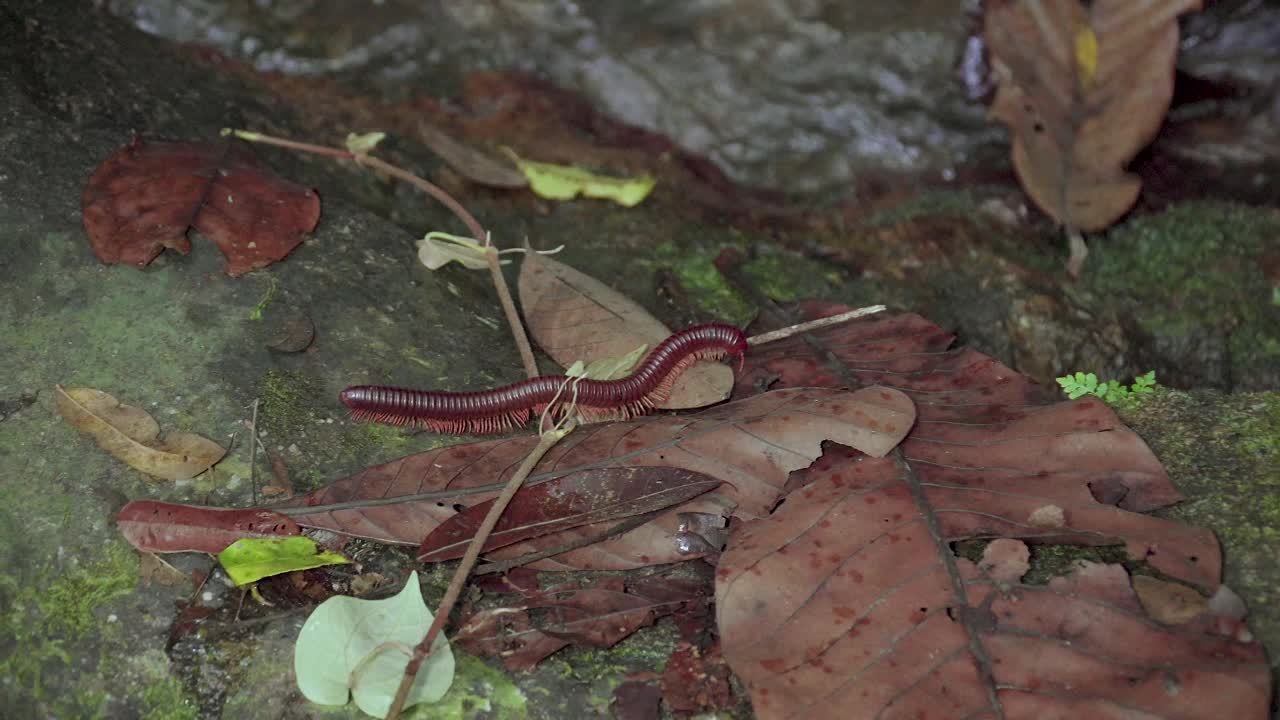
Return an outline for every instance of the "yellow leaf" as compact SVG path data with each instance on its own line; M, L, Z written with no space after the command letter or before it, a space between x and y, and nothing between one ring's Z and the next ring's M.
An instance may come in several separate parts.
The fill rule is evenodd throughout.
M597 175L578 168L525 160L508 148L504 148L527 179L532 190L541 197L556 200L569 200L581 194L586 197L612 200L626 207L635 206L648 195L656 183L655 179L648 175L637 178L619 178Z
M1098 42L1097 37L1089 25L1085 24L1078 27L1075 36L1075 55L1077 67L1077 75L1080 87L1086 90L1091 87L1097 70L1098 58Z
M346 146L349 152L359 155L363 155L368 153L374 149L387 135L383 132L372 132L358 135L354 133L349 133L346 139Z
M223 457L226 449L206 438L185 432L171 432L161 439L159 425L147 412L139 408L122 404L111 395L90 388L65 388L55 384L55 398L58 411L72 425L95 438L98 445L116 458L149 475L174 480L191 478L207 469Z

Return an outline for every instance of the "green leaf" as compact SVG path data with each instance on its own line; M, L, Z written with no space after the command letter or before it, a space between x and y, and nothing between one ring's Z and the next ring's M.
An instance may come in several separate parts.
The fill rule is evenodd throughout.
M569 200L580 194L586 197L608 199L627 207L635 206L645 198L656 184L656 180L648 175L637 178L619 178L597 175L578 168L525 160L508 148L504 148L528 180L532 191L542 197L555 200Z
M349 152L358 155L365 155L374 149L387 135L383 132L372 132L363 134L349 133L346 139L346 146Z
M414 570L400 594L384 600L364 600L343 596L333 597L318 606L304 624L296 645L294 663L298 687L309 701L326 705L345 705L352 694L360 710L376 717L385 717L396 692L413 649L425 635L433 619L422 598L417 575ZM431 654L421 666L405 706L438 701L448 690L454 676L454 660L450 646L442 635L435 640Z
M332 564L344 564L352 562L340 553L321 550L311 538L300 536L279 538L243 538L233 543L219 553L218 558L232 580L239 586L254 582L262 578L296 570L302 570Z

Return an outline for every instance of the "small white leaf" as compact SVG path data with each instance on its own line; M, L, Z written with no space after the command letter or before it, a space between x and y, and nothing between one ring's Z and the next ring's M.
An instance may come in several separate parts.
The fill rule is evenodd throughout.
M378 717L385 717L399 685L411 651L423 638L433 619L423 600L416 571L410 575L403 590L394 597L381 600L365 600L344 596L333 597L321 604L305 622L295 647L295 671L299 688L308 700L324 705L345 705L352 694L362 712ZM432 653L420 669L405 706L438 701L450 687L454 673L454 661L449 644L441 634L435 641ZM376 649L377 655L365 660Z

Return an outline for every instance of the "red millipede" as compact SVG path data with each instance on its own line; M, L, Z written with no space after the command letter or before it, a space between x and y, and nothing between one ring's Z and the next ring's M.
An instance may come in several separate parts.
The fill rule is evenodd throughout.
M489 390L469 392L433 391L373 385L348 387L339 396L356 419L388 424L421 426L435 432L454 434L478 434L500 432L526 424L531 416L554 404L552 416L562 413L576 400L576 411L588 420L624 419L647 413L668 397L676 376L698 359L743 358L747 347L745 334L735 326L713 322L690 327L668 337L648 354L631 375L615 380L574 379L563 375L540 376Z

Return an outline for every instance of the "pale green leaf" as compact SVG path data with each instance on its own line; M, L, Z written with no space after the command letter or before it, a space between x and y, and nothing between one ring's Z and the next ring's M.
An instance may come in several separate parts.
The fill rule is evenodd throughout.
M657 182L653 177L647 175L637 178L620 178L598 175L579 168L525 160L510 150L505 149L529 182L530 188L541 197L556 200L569 200L581 194L586 197L608 199L627 207L632 207L644 200Z
M313 539L303 536L294 536L281 538L243 538L233 543L219 553L218 558L231 579L238 585L245 585L269 576L333 564L346 564L352 562L340 553L320 549Z
M647 345L641 345L625 355L618 357L601 358L584 367L582 361L577 361L565 371L565 375L572 377L580 377L597 380L610 380L626 377L643 357L648 347Z
M363 134L349 133L346 139L346 146L349 152L359 155L363 155L368 153L374 149L387 135L383 132L372 132Z
M305 622L295 647L295 672L299 689L308 700L324 705L345 705L350 693L363 712L380 718L385 716L398 687L413 648L423 639L434 617L423 601L416 571L411 573L403 590L394 597L381 600L364 600L343 596L333 597L321 604ZM435 640L432 653L421 666L405 706L438 701L448 690L454 676L454 659L449 645L442 635Z
M484 246L472 239L440 232L429 232L422 239L417 241L419 259L429 270L436 270L452 261L456 261L470 269L487 269ZM509 264L504 259L500 264Z

